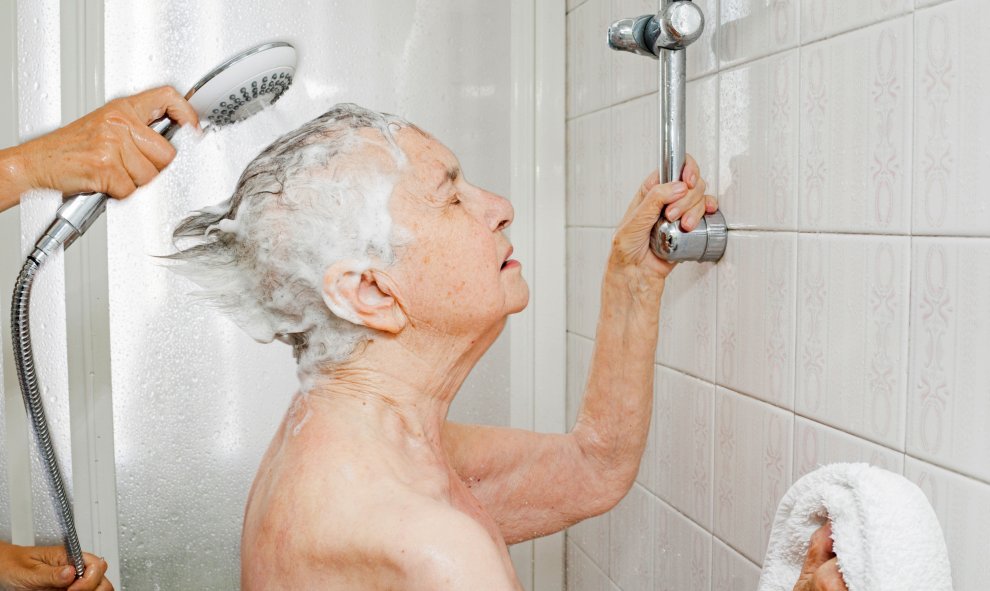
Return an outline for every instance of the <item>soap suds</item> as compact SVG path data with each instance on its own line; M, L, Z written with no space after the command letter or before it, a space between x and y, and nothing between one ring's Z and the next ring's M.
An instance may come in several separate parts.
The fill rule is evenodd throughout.
M411 124L399 118L344 103L276 140L246 167L231 198L221 203L198 211L180 223L173 234L179 251L169 257L183 263L172 268L204 289L197 295L228 313L254 340L268 343L276 338L293 346L301 379L321 365L346 361L358 344L368 340L374 332L356 323L357 317L344 318L331 312L322 298L323 272L336 261L350 258L388 267L395 260L394 247L400 234L393 226L387 205L406 157L395 141L392 133ZM374 158L376 150L388 154L387 158Z

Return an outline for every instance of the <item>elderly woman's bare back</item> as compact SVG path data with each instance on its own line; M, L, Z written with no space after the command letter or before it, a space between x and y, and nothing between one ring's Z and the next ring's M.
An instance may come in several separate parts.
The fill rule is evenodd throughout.
M366 428L345 411L335 417L300 398L281 425L260 467L249 500L244 527L242 555L242 587L245 591L275 589L375 589L442 590L447 589L520 590L500 528L445 460L414 446L394 446L388 433L366 438Z

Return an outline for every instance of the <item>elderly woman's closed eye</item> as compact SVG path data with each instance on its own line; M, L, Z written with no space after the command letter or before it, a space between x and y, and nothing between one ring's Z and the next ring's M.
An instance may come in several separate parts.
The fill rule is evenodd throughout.
M717 207L692 159L684 171L685 182L658 185L656 172L643 183L616 233L602 288L602 319L584 403L571 433L558 435L449 423L446 413L463 380L502 330L509 315L525 308L529 292L505 232L515 215L508 200L469 183L453 153L431 136L402 119L343 104L273 143L246 168L230 200L192 215L176 229L178 270L203 287L202 297L228 312L255 340L291 343L298 362L302 385L259 468L246 511L241 552L243 589L520 589L505 545L545 535L609 509L625 495L635 478L649 426L660 295L671 266L649 252L649 232L664 206L674 203L686 229Z

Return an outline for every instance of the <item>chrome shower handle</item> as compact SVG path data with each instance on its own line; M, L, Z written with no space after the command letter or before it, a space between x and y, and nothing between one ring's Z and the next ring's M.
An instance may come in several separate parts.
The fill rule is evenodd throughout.
M660 146L659 174L661 183L680 180L685 162L686 94L686 57L685 48L700 37L704 29L704 14L691 0L661 0L659 14L619 20L613 23L608 32L608 44L613 49L658 58L659 76L658 113L658 131ZM727 237L725 220L720 212L706 215L693 232L683 232L677 222L658 221L651 236L651 245L657 256L669 261L718 261L724 252Z

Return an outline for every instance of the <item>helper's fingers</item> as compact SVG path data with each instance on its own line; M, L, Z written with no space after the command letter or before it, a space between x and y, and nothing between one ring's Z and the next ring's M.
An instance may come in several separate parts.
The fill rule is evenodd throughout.
M148 160L131 139L130 130L123 128L118 132L123 135L120 144L120 157L122 165L136 187L142 186L150 182L158 174L158 170L152 162ZM112 194L113 197L120 198L126 197L129 193L124 194Z
M139 118L147 125L164 115L181 125L189 124L199 128L199 119L197 113L192 107L173 87L165 86L143 92L125 99L135 110Z
M114 591L114 588L108 579L104 578L104 579L97 588L96 591Z
M169 141L146 125L141 122L135 118L128 122L133 124L130 129L132 141L141 152L155 167L159 171L165 168L174 158L176 154L176 149Z
M105 574L108 566L105 560L90 554L85 554L84 557L85 568L84 575L73 583L68 589L68 591L96 591L105 579Z

